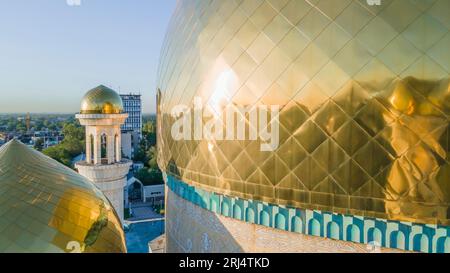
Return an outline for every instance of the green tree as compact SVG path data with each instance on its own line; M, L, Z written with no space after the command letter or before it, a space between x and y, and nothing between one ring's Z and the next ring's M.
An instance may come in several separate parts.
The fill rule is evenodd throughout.
M71 158L72 158L70 154L63 146L59 145L55 145L44 150L43 153L52 158L65 165L70 167L71 165Z
M59 144L48 148L43 151L43 153L60 162L67 166L71 167L71 162L72 158L80 154L84 151L85 143L85 133L84 128L80 126L75 123L65 123L62 131L64 135L64 140Z
M22 133L22 134L26 132L26 127L24 123L25 122L18 122L16 125L15 131Z
M150 121L146 122L143 126L143 133L155 133L156 131L156 127L154 122Z
M16 126L15 122L11 121L8 121L7 126L7 131L11 131L15 130Z
M43 122L43 126L44 128L48 128L50 124L49 120L45 119Z
M37 131L41 131L43 128L43 122L42 120L38 120L36 121L35 122L35 126L34 126Z
M142 134L143 132L143 144L146 148L151 146L155 146L156 144L156 122L152 120L144 123L143 129Z
M42 138L38 138L35 142L34 147L36 150L41 151L42 151L42 150L44 146L44 140Z
M50 124L49 124L47 128L51 131L55 131L58 130L59 127L58 126L56 123L52 123Z
M145 149L140 145L136 151L134 153L133 159L134 161L143 162L145 164L148 160L147 156L146 155Z
M85 132L83 127L77 126L73 123L68 123L64 125L62 132L64 136L64 140L61 143L66 150L72 155L74 156L78 155L83 152L85 144Z
M154 185L163 184L164 182L163 180L161 171L158 169L141 168L135 175L136 178L140 180L143 184L147 186L150 185Z
M152 169L159 169L157 162L157 150L155 146L152 146L147 152L147 158L149 159L148 164L149 168Z

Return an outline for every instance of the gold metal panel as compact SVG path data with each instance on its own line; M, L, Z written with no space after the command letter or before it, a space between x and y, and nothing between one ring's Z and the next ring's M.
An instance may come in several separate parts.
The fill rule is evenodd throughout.
M0 252L69 252L73 251L86 252L126 252L125 239L121 224L114 210L102 192L89 181L72 170L15 140L13 140L0 148Z
M123 103L121 97L113 90L102 85L91 90L86 93L82 100L80 114L119 114L123 112Z
M190 184L224 194L285 205L424 223L449 224L450 186L449 130L450 101L449 77L450 67L450 2L446 0L415 1L411 0L383 0L380 5L368 5L367 0L345 0L221 1L181 0L171 23L161 56L158 85L158 133L159 165L165 171ZM241 106L280 105L280 144L274 152L264 152L259 149L261 142L246 140L218 140L174 141L170 132L175 119L170 115L173 106L181 103L191 107L195 97L201 97L204 103L213 107L216 114L221 114L221 107L226 104Z

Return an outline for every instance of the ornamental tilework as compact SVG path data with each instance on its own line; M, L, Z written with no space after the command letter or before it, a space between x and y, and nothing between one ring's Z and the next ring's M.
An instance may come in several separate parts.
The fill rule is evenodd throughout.
M450 253L450 228L444 226L397 221L352 215L347 215L322 211L287 207L258 201L226 196L193 187L169 175L165 175L168 188L178 196L202 208L223 216L272 228L309 235L364 244L371 244L382 247L429 253Z

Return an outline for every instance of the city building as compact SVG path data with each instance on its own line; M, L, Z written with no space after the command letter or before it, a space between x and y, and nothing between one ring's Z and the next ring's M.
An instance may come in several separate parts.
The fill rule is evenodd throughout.
M124 113L128 113L128 117L125 122L121 127L122 133L122 148L123 152L126 157L131 159L134 155L134 151L138 148L139 143L142 137L142 116L141 95L135 94L120 94L122 99L124 108Z
M166 182L166 252L353 252L388 251L450 252L450 202L449 119L450 25L448 20L449 0L423 1L312 1L294 0L272 1L187 1L180 1L169 27L162 52L158 76L158 161Z
M126 252L125 238L121 223L109 201L101 191L87 179L70 169L37 151L28 147L14 138L0 148L0 180L1 196L0 209L1 213L0 238L0 252L13 253L54 253L77 252L122 253Z
M138 133L141 138L142 134L142 112L141 99L141 95L135 94L119 94L122 99L124 108L124 113L128 113L128 117L125 122L121 127L122 132L134 132Z
M130 208L130 203L134 203L141 204L145 203L152 206L155 205L164 205L164 195L165 191L164 184L153 185L149 185L145 186L140 180L136 178L131 175L127 176L127 184L124 190L125 202L125 208Z
M137 148L134 144L137 142L133 140L137 137L137 134L132 132L124 132L126 133L122 133L121 140L122 150L122 154L124 158L131 159L133 158L135 148Z
M112 204L116 211L121 221L123 221L124 213L124 188L126 184L126 176L129 171L133 161L122 158L121 145L121 131L120 127L129 115L124 112L122 100L118 94L113 90L102 85L87 92L82 100L80 113L75 116L86 129L86 155L84 161L77 162L75 166L81 175L85 176L100 188Z

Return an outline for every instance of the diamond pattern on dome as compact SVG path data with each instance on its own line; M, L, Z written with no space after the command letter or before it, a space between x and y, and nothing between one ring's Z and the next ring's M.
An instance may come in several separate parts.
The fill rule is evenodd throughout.
M91 182L71 169L27 146L16 140L12 140L0 148L0 253L55 253L74 252L81 253L104 252L119 253L126 252L125 237L119 218L108 200L100 190Z
M448 50L450 46L450 1L383 0L380 6L369 6L365 0L317 0L313 1L299 0L231 0L227 1L187 0L180 2L172 21L162 52L158 79L159 165L164 170L193 185L219 193L291 206L399 220L411 220L424 223L450 224L448 209L450 201L449 121L450 105L449 77L450 65ZM260 140L220 140L174 141L170 132L175 120L170 114L174 105L183 104L191 107L196 96L222 114L219 105L225 103L242 106L280 105L280 144L274 152L260 152ZM246 115L247 125L251 122Z

